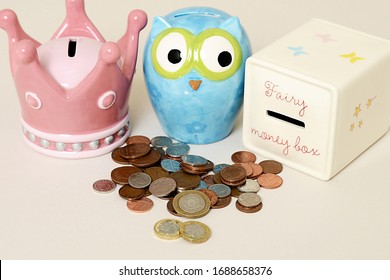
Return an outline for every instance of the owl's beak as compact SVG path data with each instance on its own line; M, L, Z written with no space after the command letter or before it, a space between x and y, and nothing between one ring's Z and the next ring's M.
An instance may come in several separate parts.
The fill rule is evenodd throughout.
M189 82L190 86L194 89L193 90L197 91L200 86L202 82L202 80L190 80Z

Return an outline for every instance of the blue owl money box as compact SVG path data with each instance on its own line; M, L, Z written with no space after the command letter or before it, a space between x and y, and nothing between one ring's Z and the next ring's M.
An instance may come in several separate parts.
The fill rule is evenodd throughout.
M177 10L164 17L156 17L146 44L144 55L144 72L146 85L151 103L163 129L169 136L179 141L194 144L206 144L216 142L223 139L229 135L232 129L243 102L244 82L244 67L246 59L252 54L248 38L238 19L220 10L204 7L194 7Z

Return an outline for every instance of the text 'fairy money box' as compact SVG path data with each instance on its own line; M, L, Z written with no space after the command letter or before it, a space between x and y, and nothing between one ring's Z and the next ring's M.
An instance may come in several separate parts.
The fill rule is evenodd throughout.
M146 45L144 56L144 71L146 84L151 102L162 127L169 136L183 142L194 144L205 144L215 142L223 139L230 133L243 103L245 59L251 54L248 38L237 17L233 17L222 11L216 9L204 7L193 7L179 10L171 13L164 17L156 17L153 23L152 29Z
M244 107L243 142L246 147L267 157L276 159L292 167L323 180L328 180L336 174L388 131L390 114L390 45L388 41L319 20L312 20L253 55L247 62Z
M48 43L42 45L24 32L15 13L9 9L0 11L0 27L8 32L11 70L20 101L24 138L31 147L47 155L64 158L86 158L104 154L123 144L130 132L128 100L129 89L132 81L137 58L139 32L146 26L147 16L142 10L134 10L129 14L127 31L123 37L116 43L106 41L86 15L83 0L66 0L67 17Z

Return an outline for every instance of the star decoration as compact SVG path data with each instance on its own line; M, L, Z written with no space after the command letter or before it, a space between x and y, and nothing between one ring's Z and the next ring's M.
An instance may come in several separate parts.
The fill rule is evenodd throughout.
M363 123L362 119L361 121L360 119L358 126L360 129L362 127Z
M315 35L321 39L323 43L326 43L335 41L337 40L334 40L331 36L333 35L329 34L317 34Z
M298 47L289 47L287 48L295 52L292 54L295 56L305 55L303 54L308 55L308 53L304 51L302 46Z
M370 98L368 99L366 105L368 110L371 106L372 104L372 103L376 97L376 96L372 98Z
M344 54L340 55L341 57L349 59L350 63L355 63L360 60L364 60L366 58L358 57L355 52L353 52L349 54Z
M355 124L353 122L350 127L350 131L353 131L355 127Z
M360 103L359 106L355 107L355 112L353 116L355 116L357 118L358 117L360 112L361 112L361 107L360 109L361 105Z

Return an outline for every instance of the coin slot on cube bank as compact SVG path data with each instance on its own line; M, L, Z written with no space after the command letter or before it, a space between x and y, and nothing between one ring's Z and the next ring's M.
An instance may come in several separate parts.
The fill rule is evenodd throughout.
M246 63L243 123L243 143L248 149L265 157L274 159L298 170L323 180L328 180L333 177L385 134L389 130L390 108L390 41L324 21L313 19L251 56Z

